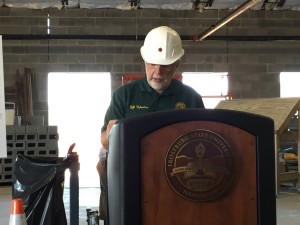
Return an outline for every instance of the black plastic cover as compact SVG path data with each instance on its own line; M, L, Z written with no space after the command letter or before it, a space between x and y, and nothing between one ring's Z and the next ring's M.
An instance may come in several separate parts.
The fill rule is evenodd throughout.
M64 174L70 163L70 162L67 158L51 157L46 158L40 157L34 157L22 155L18 155L15 162L12 187L12 198L23 198L24 209L28 225L67 225L66 215L63 201L64 179Z

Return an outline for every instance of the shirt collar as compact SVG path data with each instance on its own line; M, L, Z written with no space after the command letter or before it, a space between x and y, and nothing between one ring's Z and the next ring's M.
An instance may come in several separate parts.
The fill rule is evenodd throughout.
M154 91L148 83L147 80L146 76L144 76L141 80L140 85L139 85L141 90L147 92L154 92Z

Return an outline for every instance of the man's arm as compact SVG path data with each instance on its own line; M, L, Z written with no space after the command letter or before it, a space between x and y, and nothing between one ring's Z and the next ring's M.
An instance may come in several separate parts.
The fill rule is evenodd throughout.
M112 127L117 121L118 120L110 120L107 126L106 130L102 131L101 134L101 142L102 146L106 149L108 149L108 139L110 131Z

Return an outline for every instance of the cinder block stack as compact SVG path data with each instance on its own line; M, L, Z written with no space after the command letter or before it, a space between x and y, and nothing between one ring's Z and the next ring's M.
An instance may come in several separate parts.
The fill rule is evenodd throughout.
M14 164L18 154L30 156L47 157L58 157L58 142L59 136L57 130L57 126L18 126L10 125L6 127L7 154L7 158L0 158L0 183L4 183L11 182L13 173Z

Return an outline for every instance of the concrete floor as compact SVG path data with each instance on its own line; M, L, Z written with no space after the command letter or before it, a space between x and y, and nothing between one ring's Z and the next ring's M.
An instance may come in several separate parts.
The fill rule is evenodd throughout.
M80 188L79 191L79 225L87 225L87 214L86 209L90 209L93 211L98 210L98 200L100 193L100 189L98 188ZM11 198L12 200L11 194L11 190L12 190L11 186L0 186L0 224L2 225L9 224L10 216ZM70 213L69 206L69 188L65 188L64 191L64 200L65 210L67 218L69 225L69 217ZM103 221L100 221L100 225L103 225Z
M281 190L276 200L277 204L277 225L300 225L300 194L298 189L285 186ZM100 192L98 188L79 188L79 195L80 196L79 203L79 225L87 225L86 209L90 208L93 211L98 209L98 197ZM0 186L0 224L4 225L9 223L10 217L11 195L11 186ZM69 189L65 188L64 200L66 213L69 222L69 203L68 199L69 193ZM100 221L100 225L103 225L103 221Z

